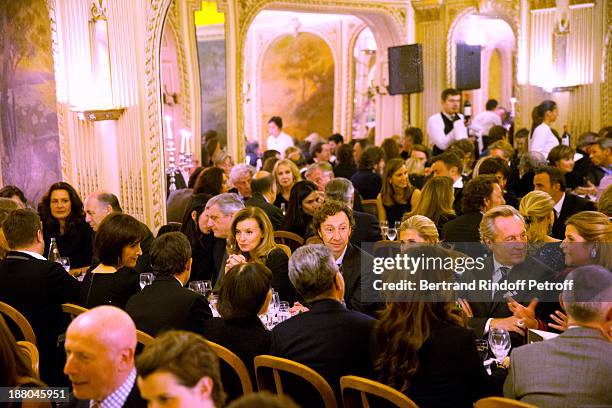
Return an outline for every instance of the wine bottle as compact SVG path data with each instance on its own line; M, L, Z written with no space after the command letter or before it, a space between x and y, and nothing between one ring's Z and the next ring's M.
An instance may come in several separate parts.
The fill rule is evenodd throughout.
M55 238L52 237L51 240L49 248L48 256L48 260L54 262L59 262L60 256L58 245Z

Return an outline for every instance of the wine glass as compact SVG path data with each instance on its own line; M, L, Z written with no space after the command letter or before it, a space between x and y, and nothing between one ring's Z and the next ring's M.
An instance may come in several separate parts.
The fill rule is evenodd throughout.
M394 241L396 239L397 233L397 229L395 228L391 228L389 227L387 231L387 237L390 241Z
M395 231L399 231L401 224L401 222L399 221L395 221L394 226L394 228L397 230Z
M381 233L384 240L387 235L388 227L388 221L384 220L386 221L381 221L380 223Z
M205 280L201 282L204 284L203 285L203 289L205 297L207 298L211 295L212 291L212 282L209 280Z
M286 208L285 203L281 203L280 208L282 212L283 216L283 218L286 214Z
M66 271L68 274L70 270L70 261L68 257L61 257L59 258L58 259L58 263L60 263Z
M274 316L278 312L280 301L279 293L273 290L272 294L272 298L269 306L269 310Z
M480 357L483 362L487 359L488 353L488 341L485 339L476 339L475 341L476 349Z
M152 284L152 283L154 279L154 274L152 273L141 273L140 276L140 285L141 289L144 289L145 286Z
M201 281L193 281L189 283L189 289L195 292L200 294L205 295L205 286L204 281L199 280Z
M278 308L278 321L279 323L284 321L290 318L291 316L290 311L290 307L289 302L285 301L280 301Z
M511 346L510 336L508 331L503 329L498 328L494 328L489 330L489 343L491 350L495 356L497 362L501 364L503 360L508 354L510 350Z

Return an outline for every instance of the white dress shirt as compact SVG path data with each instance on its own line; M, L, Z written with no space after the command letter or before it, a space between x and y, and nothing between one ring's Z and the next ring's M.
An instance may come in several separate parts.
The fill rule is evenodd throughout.
M542 123L534 129L533 135L530 135L529 140L529 151L532 152L533 151L541 153L546 159L549 153L554 147L559 145L559 142L555 135L552 132L550 127L546 123Z
M496 125L501 126L502 122L500 116L496 113L492 111L488 111L484 110L486 111L480 113L473 118L471 126L476 130L482 135L488 135L489 130Z
M277 136L270 135L268 136L266 145L268 150L276 150L280 152L282 157L284 157L285 150L289 147L294 146L293 138L281 130L281 133Z
M429 143L430 147L435 145L442 150L446 150L451 143L457 140L468 138L463 116L459 113L460 120L453 121L453 129L447 134L444 133L444 122L440 113L439 112L429 117L427 124L427 132L429 136ZM447 118L452 119L449 115L443 113Z
M564 192L562 196L559 200L554 206L553 208L555 212L556 217L558 218L560 215L561 210L564 202L565 197L565 193Z

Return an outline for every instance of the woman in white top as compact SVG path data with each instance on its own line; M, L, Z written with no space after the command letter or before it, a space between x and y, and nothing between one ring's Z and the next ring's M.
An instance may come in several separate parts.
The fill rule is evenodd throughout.
M553 133L550 126L556 119L558 116L558 109L556 103L551 100L545 100L533 110L533 121L532 132L529 141L529 151L541 152L546 158L551 149L559 145L559 140Z

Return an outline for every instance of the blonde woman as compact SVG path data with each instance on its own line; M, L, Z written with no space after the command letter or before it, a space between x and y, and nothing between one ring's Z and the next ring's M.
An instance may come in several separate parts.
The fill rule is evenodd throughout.
M404 214L410 211L417 206L420 196L420 191L410 184L408 176L408 171L404 163L403 159L399 158L389 160L386 164L382 181L382 188L376 199L379 221L388 221L389 226L393 226L395 222L401 221Z
M609 217L602 213L594 211L584 211L571 216L566 222L567 227L565 234L565 238L561 244L561 247L565 255L565 265L574 267L592 264L597 264L605 267L609 270L612 270L612 252L610 249L610 243L612 243L612 222Z
M287 300L292 304L295 299L295 291L288 277L288 256L284 249L274 241L274 232L270 220L263 210L257 207L246 207L235 214L230 229L230 233L227 239L227 251L228 257L225 267L225 273L236 265L251 262L259 262L269 268L272 272L272 286L279 294L281 300Z
M301 180L301 176L298 168L292 160L288 159L279 160L274 166L273 172L277 185L277 196L274 205L280 208L281 204L285 204L285 208L288 208L288 204L292 187L297 182Z
M425 216L421 215L414 215L411 216L401 223L399 231L399 238L402 243L422 243L435 244L439 242L439 237L438 230L434 222Z
M427 181L421 192L421 196L417 205L408 216L420 215L428 217L436 226L440 235L443 225L448 221L454 219L456 215L453 208L454 198L453 180L449 177L434 177Z
M553 208L555 203L548 193L541 191L533 191L524 196L520 203L519 211L524 218L527 231L527 238L530 245L530 249L531 255L537 258L550 267L556 272L563 270L565 266L563 253L560 248L560 240L554 238L549 235L554 221L554 215Z

